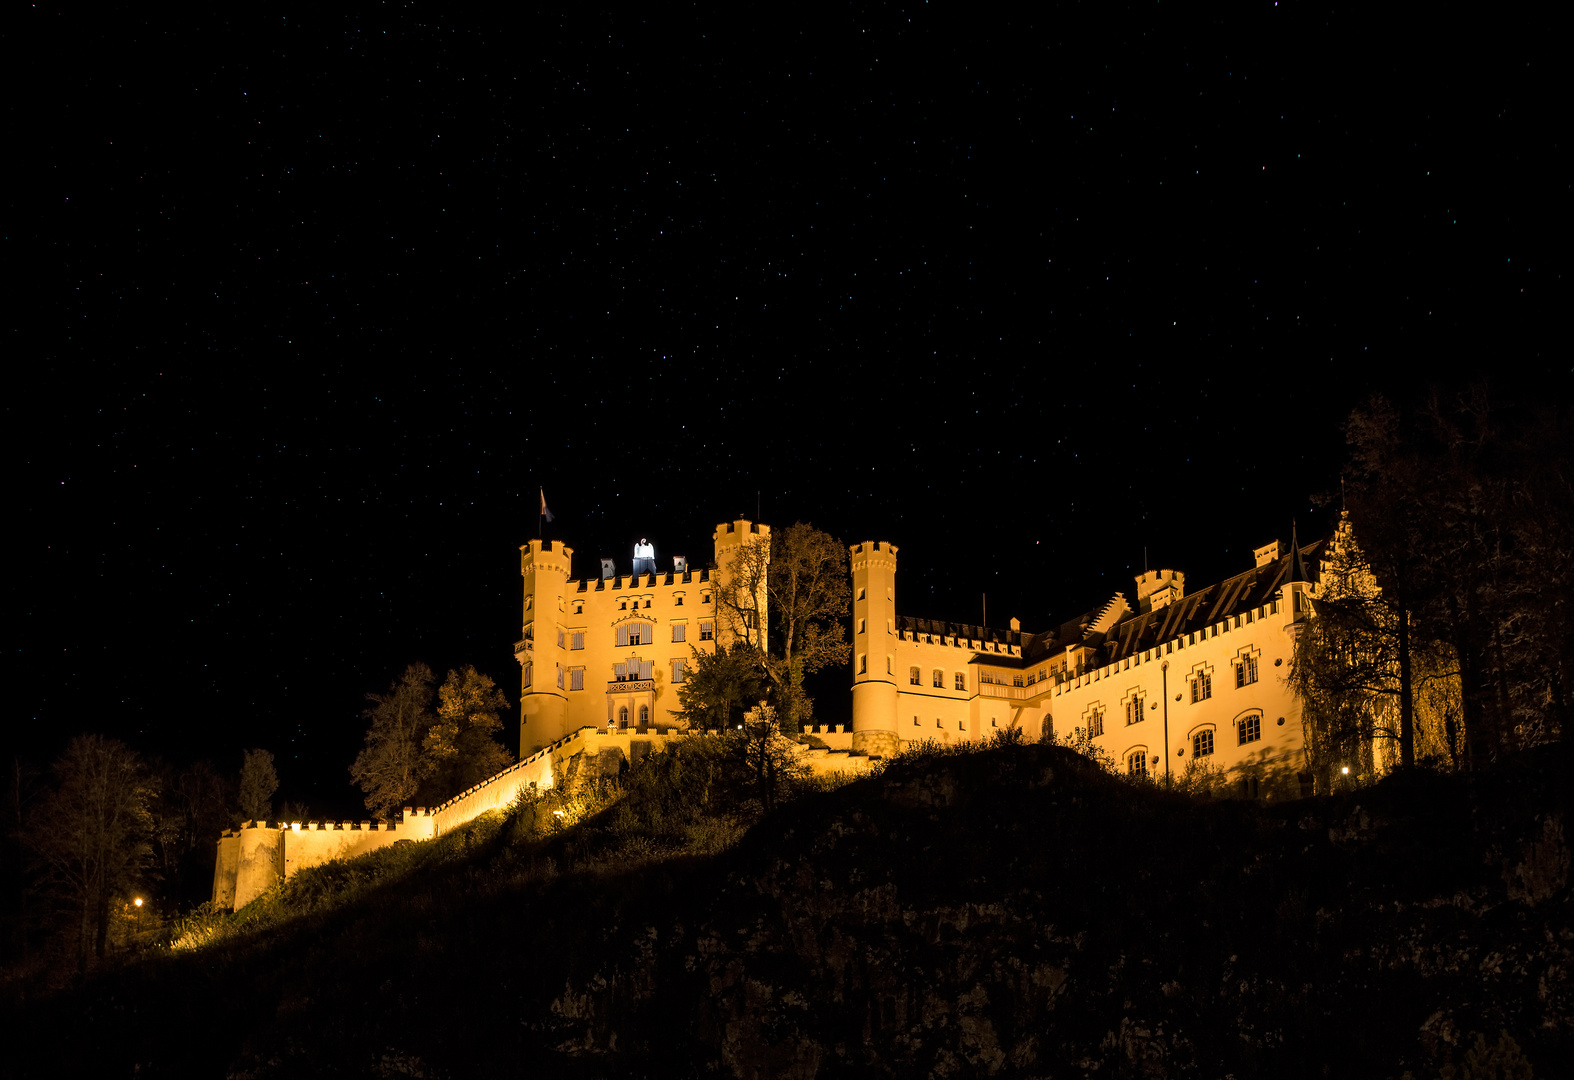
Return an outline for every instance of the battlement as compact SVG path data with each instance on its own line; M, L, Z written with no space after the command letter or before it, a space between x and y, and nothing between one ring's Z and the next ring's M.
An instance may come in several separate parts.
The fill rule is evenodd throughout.
M904 616L897 619L899 638L904 641L945 646L976 652L991 652L1014 656L1021 656L1021 630L1005 630L969 624L961 624Z
M867 541L849 546L849 554L854 568L877 561L894 564L899 549L897 545L888 542L876 541Z
M1178 571L1162 569L1147 571L1136 577L1139 611L1157 610L1184 596L1185 573Z
M668 587L711 582L711 572L708 568L679 573L672 571L645 575L621 574L608 578L577 579L573 583L573 592L580 593L646 588Z

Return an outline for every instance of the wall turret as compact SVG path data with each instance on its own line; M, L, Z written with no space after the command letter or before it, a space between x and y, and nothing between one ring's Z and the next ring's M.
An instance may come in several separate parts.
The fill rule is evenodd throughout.
M887 542L869 541L849 547L853 592L853 750L887 758L898 751L897 716L898 687L895 680L896 620L894 589L898 547Z
M1145 572L1136 578L1139 612L1162 609L1170 603L1184 596L1185 574L1179 571L1160 569Z
M515 655L521 666L520 757L567 735L567 704L561 676L565 656L561 639L564 622L564 598L571 575L573 550L560 542L533 540L521 546L521 573L523 581L522 635L515 645Z

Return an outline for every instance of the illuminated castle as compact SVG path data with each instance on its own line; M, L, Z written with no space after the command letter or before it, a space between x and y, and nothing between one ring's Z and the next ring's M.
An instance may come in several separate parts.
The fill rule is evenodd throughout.
M603 559L600 578L572 578L572 547L537 539L521 546L522 633L513 650L521 666L520 755L525 756L586 726L624 731L677 727L678 691L696 649L705 654L742 636L761 641L767 629L764 570L768 563L770 527L741 519L716 526L713 536L714 569L691 570L683 556L673 557L670 571L620 574L611 559ZM754 594L724 606L719 602L746 546L762 560L751 578Z
M1255 550L1255 568L1188 595L1184 574L1166 569L1146 572L1136 580L1136 607L1120 592L1088 611L1041 633L1024 632L1015 618L1006 630L898 616L895 601L896 545L872 541L850 547L853 597L853 750L888 757L909 741L974 741L1014 727L1030 738L1085 738L1127 773L1170 778L1201 767L1227 778L1231 790L1247 797L1303 794L1301 706L1286 681L1299 624L1310 615L1315 586L1306 560L1319 552L1322 542L1281 552L1277 540Z
M1188 595L1183 573L1157 569L1136 579L1135 608L1122 593L1049 630L998 629L899 616L896 607L897 546L870 541L852 546L852 729L815 727L800 752L812 773L857 775L912 742L976 742L1015 728L1029 738L1082 737L1129 774L1170 777L1201 764L1246 798L1307 794L1300 706L1285 681L1296 636L1317 591L1306 560L1321 553L1322 543L1282 552L1276 541L1255 550L1255 568ZM680 556L667 572L622 574L606 559L599 578L573 578L571 547L536 539L521 546L522 633L514 648L522 670L520 762L435 808L407 808L397 822L250 822L219 839L213 902L237 909L300 869L414 840L433 839L525 794L611 774L682 737L702 737L677 718L678 690L694 655L740 638L760 642L767 629L764 575L768 562L770 527L741 519L715 527L712 569L691 570Z

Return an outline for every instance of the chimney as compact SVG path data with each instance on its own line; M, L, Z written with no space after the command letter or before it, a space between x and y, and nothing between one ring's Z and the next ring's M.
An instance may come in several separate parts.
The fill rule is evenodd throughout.
M1280 556L1280 548L1279 541L1274 540L1262 546L1254 549L1255 565L1259 569L1278 560Z

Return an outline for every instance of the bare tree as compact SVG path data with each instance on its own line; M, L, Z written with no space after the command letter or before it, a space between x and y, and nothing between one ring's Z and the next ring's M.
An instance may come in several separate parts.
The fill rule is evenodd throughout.
M726 566L718 567L717 586L713 593L719 626L718 643L741 642L764 653L766 646L764 631L767 624L768 582L772 552L771 542L765 537L754 537L744 542L730 557Z
M770 626L777 644L776 663L779 689L777 714L783 730L795 735L811 712L812 702L803 694L803 678L829 665L847 662L850 647L845 639L842 619L848 612L851 592L846 545L822 531L801 522L773 532L767 582L772 611Z
M152 794L148 775L139 756L118 741L95 735L76 736L53 767L55 786L39 803L30 817L28 835L45 874L45 879L76 913L76 949L79 968L85 968L90 939L95 956L104 957L112 899L130 890L151 858L150 835L152 820L148 805Z

